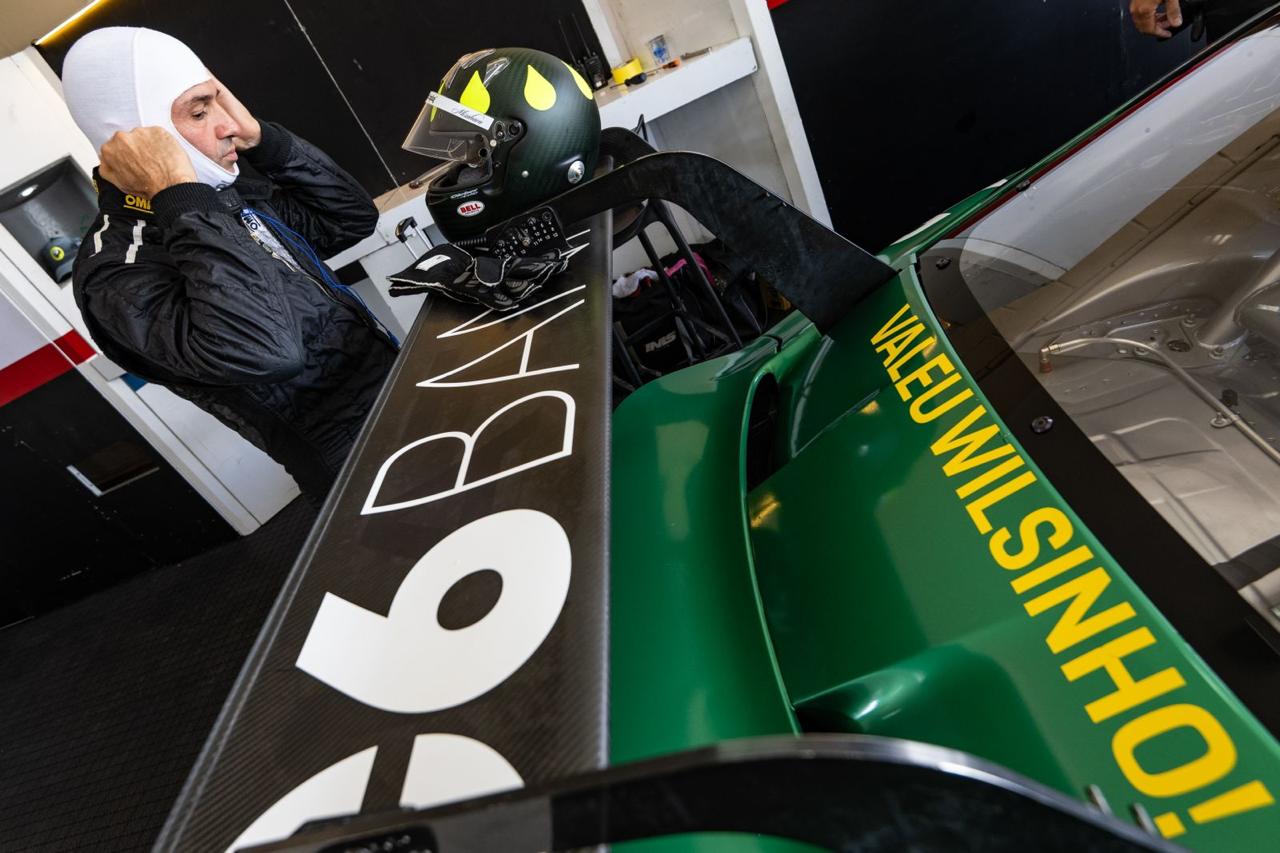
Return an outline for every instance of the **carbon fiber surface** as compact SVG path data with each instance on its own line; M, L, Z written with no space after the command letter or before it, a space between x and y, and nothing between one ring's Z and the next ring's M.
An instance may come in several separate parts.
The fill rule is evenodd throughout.
M457 788L468 769L443 761L410 767L419 735L458 734L497 753L528 784L604 765L606 755L608 350L609 216L593 220L566 272L512 315L480 315L479 309L439 300L427 304L324 510L169 822L157 849L204 851L286 835L306 819L354 811L381 811L411 802L476 792ZM557 574L557 542L568 544L568 572ZM305 783L317 777L329 781L327 799ZM501 575L501 589L494 603L492 571Z

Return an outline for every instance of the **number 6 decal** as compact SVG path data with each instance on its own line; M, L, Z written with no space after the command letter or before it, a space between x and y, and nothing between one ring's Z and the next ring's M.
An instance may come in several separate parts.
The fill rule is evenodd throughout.
M566 599L571 573L571 553L567 536L556 519L535 510L519 509L494 513L454 531L425 554L406 575L385 617L327 592L297 659L298 668L362 703L393 713L423 713L437 711L474 699L502 683L536 651L554 626ZM502 592L490 612L473 624L453 631L440 626L437 613L444 595L458 580L484 568L501 574Z
M442 733L416 735L402 791L400 805L406 808L424 808L523 786L523 780L506 759L486 744L464 736ZM272 805L228 847L226 853L242 848L286 838L309 820L353 814L359 811L377 750L371 747L334 764L308 779Z

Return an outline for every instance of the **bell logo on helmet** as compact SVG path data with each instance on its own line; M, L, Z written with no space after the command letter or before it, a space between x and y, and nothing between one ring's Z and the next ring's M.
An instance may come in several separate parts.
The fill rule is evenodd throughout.
M485 208L485 204L480 201L473 200L464 202L456 207L456 211L460 216L467 217L475 216L481 213Z

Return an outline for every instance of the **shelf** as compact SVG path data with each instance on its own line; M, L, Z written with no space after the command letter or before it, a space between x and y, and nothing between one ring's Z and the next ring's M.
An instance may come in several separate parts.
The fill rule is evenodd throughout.
M635 128L642 114L648 122L688 104L756 71L757 65L750 37L743 37L711 49L708 54L686 61L674 69L650 72L647 82L632 87L612 86L596 94L603 127Z

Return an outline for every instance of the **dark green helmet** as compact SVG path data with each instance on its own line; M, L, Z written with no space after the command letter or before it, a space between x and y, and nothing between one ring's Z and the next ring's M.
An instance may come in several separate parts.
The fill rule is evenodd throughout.
M474 52L460 58L446 74L438 90L432 93L402 146L407 150L446 161L427 176L426 203L442 233L451 241L467 239L574 186L592 174L596 164L600 133L599 113L588 84L574 68L550 54L526 48L502 48Z

